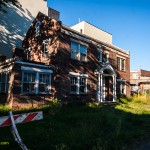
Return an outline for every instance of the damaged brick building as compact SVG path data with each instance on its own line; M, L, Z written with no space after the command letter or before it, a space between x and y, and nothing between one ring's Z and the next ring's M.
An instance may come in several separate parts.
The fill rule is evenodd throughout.
M52 99L57 99L63 101L71 101L84 102L88 101L109 102L115 102L116 98L123 95L130 96L130 86L129 82L130 78L130 53L117 47L112 44L112 35L86 22L83 22L84 28L80 23L70 28L62 24L59 18L59 13L51 8L51 13L47 16L39 12L30 27L22 43L22 48L14 48L13 53L13 58L5 60L5 56L1 56L0 61L0 90L1 102L6 102L10 104L14 107L17 106L35 106L48 103ZM87 26L87 31L85 30Z

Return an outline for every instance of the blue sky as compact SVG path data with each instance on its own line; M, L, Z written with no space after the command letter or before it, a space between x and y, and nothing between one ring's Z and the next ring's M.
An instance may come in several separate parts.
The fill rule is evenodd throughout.
M60 12L60 19L65 26L71 26L79 22L79 17L81 21L86 21L112 34L113 38L113 44L125 50L130 50L130 62L131 66L130 70L133 71L141 69L148 70L150 71L150 34L150 0L48 0L48 6L57 10Z

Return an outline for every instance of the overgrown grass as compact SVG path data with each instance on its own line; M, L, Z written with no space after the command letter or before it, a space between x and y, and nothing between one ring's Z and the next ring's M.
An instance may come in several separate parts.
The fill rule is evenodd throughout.
M9 114L7 113L11 110L8 105L0 105L0 116L4 115L5 114Z
M130 99L121 99L120 102L115 105L98 105L94 103L88 103L87 105L77 106L72 105L68 106L62 106L59 102L55 101L44 107L36 109L29 110L27 112L41 110L44 112L44 119L40 121L30 122L31 123L18 124L17 127L21 137L24 142L30 150L41 150L45 149L56 150L104 150L117 150L128 149L129 145L135 141L141 141L148 138L150 135L150 99L145 100L134 97ZM11 149L15 150L19 149L12 136L10 131L10 127L4 127L0 129L0 142L9 142L9 145L0 145L0 149ZM14 114L19 113L26 112L27 110L20 110L22 111L13 112ZM3 110L0 106L0 112L6 113L9 109L3 112Z

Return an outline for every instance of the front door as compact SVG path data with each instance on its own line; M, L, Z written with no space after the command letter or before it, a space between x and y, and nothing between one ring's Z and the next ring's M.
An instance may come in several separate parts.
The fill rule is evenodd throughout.
M104 76L103 79L103 101L107 102L108 101L113 101L113 80L112 76Z

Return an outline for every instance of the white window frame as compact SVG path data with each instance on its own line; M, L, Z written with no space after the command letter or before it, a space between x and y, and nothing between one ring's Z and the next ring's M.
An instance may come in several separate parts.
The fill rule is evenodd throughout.
M10 72L8 71L4 71L6 72L0 72L0 77L1 75L0 80L1 78L0 83L0 93L7 93L8 91L9 82ZM3 83L2 80L2 73L5 77L5 81ZM4 84L4 89L2 92L2 84Z
M35 25L35 37L38 37L40 33L40 30L41 22L38 20Z
M137 73L133 73L132 75L132 79L138 79L139 77Z
M110 62L109 61L109 53L107 53L109 52L105 53L106 57L106 63Z
M43 53L46 53L47 51L47 47L49 44L49 40L43 40Z
M88 75L87 74L83 74L71 72L69 73L70 77L70 94L87 94L87 81ZM77 80L76 84L71 84L71 78L76 78ZM74 92L71 91L71 86L74 85L76 86L76 91ZM81 85L80 82L80 81L83 77L85 80L85 85ZM85 86L85 92L80 92L80 90L81 86Z
M125 71L125 59L121 58L122 57L117 57L117 67L119 71ZM124 63L124 67L122 67L123 64L122 63ZM120 62L118 62L118 61L119 61ZM124 62L122 62L122 61L123 61ZM119 66L118 64L119 63Z
M47 58L46 54L48 54L48 45L49 45L51 41L50 37L49 39L43 40L43 51L42 49L43 58Z
M77 42L76 40L72 40L71 43L71 59L76 60L83 62L87 62L87 45L81 42ZM86 52L84 53L81 52L81 46L84 46L86 48ZM72 48L73 43L74 43L78 45L78 48L76 50ZM84 56L85 58L85 60L82 60L82 55L86 55Z
M35 93L36 87L36 72L30 71L22 71L22 93ZM34 88L33 92L30 90L29 92L25 92L24 89L24 84L29 84L29 85L33 84ZM27 74L27 79L29 75L30 74L28 73L33 74L35 75L34 79L35 78L34 82L30 81L24 81L25 74ZM33 79L31 75L31 81Z
M103 53L102 55L102 50L98 49L98 62L102 62L102 57Z
M36 68L26 67L22 66L21 68L22 72L22 84L21 93L24 94L51 94L51 76L53 75L50 75L54 72L51 70L42 69ZM23 85L24 81L23 83L24 78L24 74L25 72L28 73L35 73L35 82L31 82L34 83L34 92L25 92L23 89ZM39 91L40 79L40 74L44 74L49 75L49 79L48 90L49 88L48 92L41 92ZM47 84L45 83L40 83L43 84Z
M117 78L117 82L121 83L120 84L120 93L118 94L122 94L121 95L123 94L126 95L126 80L118 79ZM124 92L122 92L123 88L124 85Z

